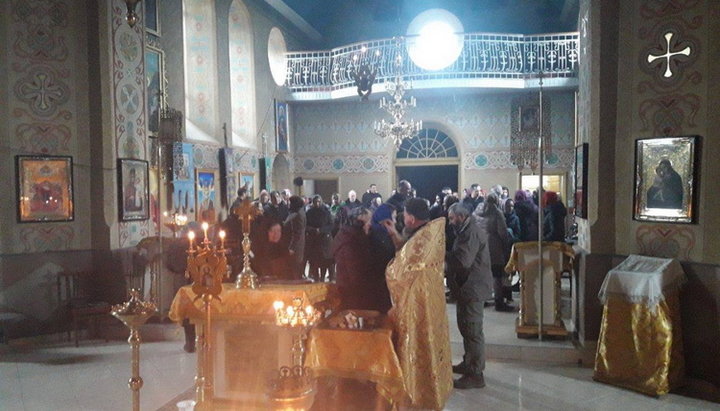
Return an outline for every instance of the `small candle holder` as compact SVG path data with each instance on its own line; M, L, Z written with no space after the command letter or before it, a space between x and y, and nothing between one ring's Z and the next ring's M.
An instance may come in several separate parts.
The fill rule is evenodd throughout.
M311 369L304 366L305 343L309 329L313 327L321 317L321 313L311 305L304 306L302 297L295 297L290 305L286 306L282 301L275 301L273 305L276 316L276 325L298 331L293 334L292 357L293 366L282 366L270 383L269 398L282 409L309 409L314 399L315 391L315 380Z
M177 233L181 231L187 225L188 221L187 215L175 212L169 215L164 211L163 215L167 221L164 223L165 227L169 228L173 234L173 238L177 238Z

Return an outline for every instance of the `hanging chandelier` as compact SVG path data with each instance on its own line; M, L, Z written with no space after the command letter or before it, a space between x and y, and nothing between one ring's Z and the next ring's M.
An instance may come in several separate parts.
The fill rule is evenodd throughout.
M383 138L392 139L398 150L404 139L408 139L414 137L422 128L422 121L404 120L407 113L407 108L412 107L416 107L416 101L414 97L407 99L404 98L404 94L409 87L408 83L402 80L402 37L396 37L395 76L393 82L386 83L386 89L392 98L388 100L384 96L380 101L380 108L386 111L392 118L391 122L384 119L374 122L374 130L375 134Z

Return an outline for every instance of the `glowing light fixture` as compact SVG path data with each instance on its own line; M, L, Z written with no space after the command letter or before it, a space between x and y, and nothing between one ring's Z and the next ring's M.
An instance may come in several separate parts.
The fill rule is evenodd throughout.
M458 57L462 50L464 42L464 29L462 24L456 16L444 9L429 9L414 18L408 27L407 34L407 47L410 58L417 66L427 70L440 70L452 64Z

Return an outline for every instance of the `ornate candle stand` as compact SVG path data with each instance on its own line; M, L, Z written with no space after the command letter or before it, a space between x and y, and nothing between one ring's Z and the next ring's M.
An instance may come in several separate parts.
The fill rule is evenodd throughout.
M235 283L235 287L239 289L256 289L260 287L258 276L254 272L250 266L249 257L251 249L251 242L249 238L250 228L251 221L262 212L247 198L243 200L240 206L235 208L234 212L238 219L242 220L243 236L242 244L243 252L243 269L237 276Z
M139 352L141 341L139 329L157 310L153 303L141 301L140 292L136 289L130 289L130 300L124 303L113 306L111 311L112 315L122 321L130 330L130 334L128 341L132 348L132 352L131 365L132 375L127 384L132 391L132 407L133 411L139 411L140 407L139 396L139 391L143 385L143 381L139 374Z
M309 409L314 399L314 378L310 369L304 366L305 342L308 332L320 318L320 312L316 310L310 305L303 308L303 299L299 297L294 297L291 305L286 307L282 301L275 301L274 306L276 317L276 325L298 330L293 336L292 357L293 366L282 366L271 383L269 396L273 402L283 409Z
M220 247L212 246L207 234L208 223L203 223L202 227L205 232L205 237L201 245L194 246L194 232L188 232L189 244L186 276L193 281L192 290L198 298L203 301L205 319L201 330L196 337L196 347L198 347L197 374L195 379L196 393L196 410L213 410L213 386L211 346L211 314L210 307L213 299L221 300L219 296L222 291L222 279L227 276L227 260L224 245L225 232L220 230L219 235L221 242Z

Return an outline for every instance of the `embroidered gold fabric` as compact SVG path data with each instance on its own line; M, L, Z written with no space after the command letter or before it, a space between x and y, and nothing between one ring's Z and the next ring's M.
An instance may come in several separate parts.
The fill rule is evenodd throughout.
M665 394L682 383L684 376L684 362L679 303L679 293L677 290L667 294L653 310L646 304L629 302L621 297L609 296L607 303L604 307L593 378L598 381L634 390L649 395L657 396Z
M224 284L218 299L214 299L211 303L211 313L214 319L233 318L241 316L246 317L267 318L274 321L275 317L273 302L278 300L289 304L294 297L300 297L308 304L314 305L320 302L336 297L335 284L327 283L310 283L289 285L273 284L264 285L258 289L236 289L233 284ZM176 293L171 306L169 316L171 320L179 322L186 318L201 320L204 318L202 302L193 291L190 286L184 286Z
M439 218L428 223L411 237L388 266L386 273L387 284L391 294L393 306L388 314L395 333L395 346L402 371L409 402L401 404L418 408L442 410L452 389L451 352L445 298L443 266L445 254L445 218Z
M327 375L375 382L377 391L387 399L390 403L397 404L405 402L406 395L401 367L393 345L391 327L387 317L380 327L369 330L355 330L332 328L314 328L310 335L308 352L306 358L306 365L312 368L316 375L320 376Z

